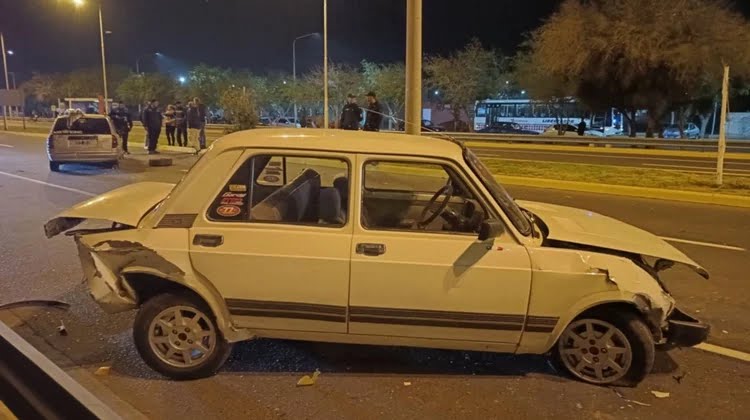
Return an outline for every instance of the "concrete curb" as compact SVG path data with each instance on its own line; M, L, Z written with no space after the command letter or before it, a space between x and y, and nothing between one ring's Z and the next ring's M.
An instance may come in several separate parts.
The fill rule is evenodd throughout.
M750 197L727 195L727 194L672 190L642 187L567 181L537 178L506 176L498 175L496 178L505 185L511 185L572 191L652 199L727 206L735 207L750 208Z

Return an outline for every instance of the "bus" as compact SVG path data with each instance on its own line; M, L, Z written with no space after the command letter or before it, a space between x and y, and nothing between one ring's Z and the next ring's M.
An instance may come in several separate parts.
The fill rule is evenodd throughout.
M606 127L617 127L622 125L616 121L619 117L617 113L608 113L604 116L593 114L584 110L578 102L573 99L563 101L549 102L526 99L477 100L475 108L474 130L478 131L497 123L507 122L519 124L522 129L542 133L551 126L558 124L569 124L577 127L582 118L589 128L598 128L602 130Z

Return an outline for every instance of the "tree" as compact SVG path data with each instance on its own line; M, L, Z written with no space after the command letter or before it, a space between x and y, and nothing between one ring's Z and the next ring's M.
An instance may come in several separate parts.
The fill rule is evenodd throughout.
M222 94L232 85L232 75L230 71L222 68L209 66L205 64L199 64L188 73L187 82L187 91L191 97L199 97L203 103L210 107L217 106Z
M177 84L172 77L159 73L143 73L141 74L132 74L120 84L116 92L120 99L126 103L132 105L137 105L142 104L151 99L156 99L165 104L174 100L177 88Z
M403 63L379 64L366 61L362 61L361 65L364 81L365 88L376 92L381 103L385 105L388 114L391 118L388 119L389 130L393 128L394 118L398 118L402 116L405 103L405 67Z
M34 72L31 79L25 82L21 86L21 88L27 96L32 96L37 102L49 104L54 103L56 104L58 98L57 91L63 75L57 74L45 74Z
M531 66L561 83L574 83L576 96L593 109L612 107L620 109L629 121L633 137L636 110L648 110L648 136L653 136L665 112L676 104L692 103L700 92L711 91L715 93L721 80L722 64L729 64L737 76L750 75L750 56L745 52L750 42L750 27L740 15L732 11L727 2L722 0L676 0L668 2L661 0L566 0L558 11L541 27L533 32L528 43Z
M245 87L234 87L231 87L222 94L220 98L219 104L224 111L224 115L228 123L233 125L232 131L236 131L254 128L258 121L258 115L253 97L250 90Z
M429 86L440 90L445 103L450 104L454 119L454 126L458 124L462 111L473 119L475 101L494 96L500 89L502 69L497 54L492 51L484 49L478 39L473 39L465 48L446 57L434 56L427 59L425 69L428 78L427 82Z

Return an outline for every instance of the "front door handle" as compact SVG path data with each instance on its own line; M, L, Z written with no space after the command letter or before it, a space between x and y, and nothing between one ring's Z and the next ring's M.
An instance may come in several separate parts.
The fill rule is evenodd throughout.
M224 243L224 239L222 235L199 234L194 236L193 245L208 247L219 247Z
M362 254L366 256L376 256L383 255L386 251L386 247L384 244L366 243L359 243L356 247L356 254Z

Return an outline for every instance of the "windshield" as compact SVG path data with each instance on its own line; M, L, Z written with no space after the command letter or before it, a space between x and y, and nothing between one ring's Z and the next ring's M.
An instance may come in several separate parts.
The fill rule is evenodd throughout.
M464 158L472 170L481 180L486 188L489 190L493 197L510 219L513 224L523 235L527 236L532 233L532 227L530 222L503 186L497 182L492 174L489 170L470 149L466 149L464 153Z
M111 134L109 123L105 118L89 118L81 117L76 119L66 118L61 118L56 121L53 130L54 133L74 134L97 135L102 135Z

